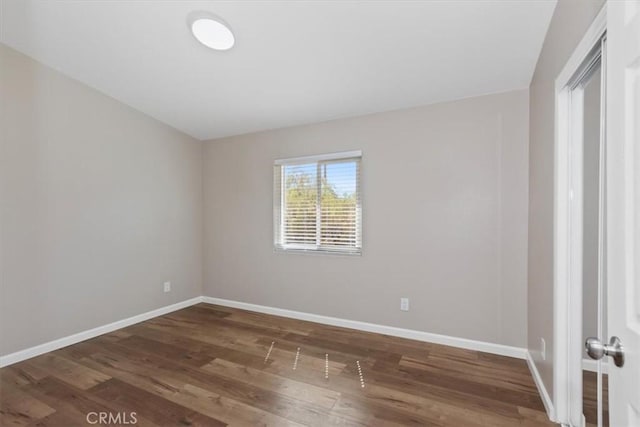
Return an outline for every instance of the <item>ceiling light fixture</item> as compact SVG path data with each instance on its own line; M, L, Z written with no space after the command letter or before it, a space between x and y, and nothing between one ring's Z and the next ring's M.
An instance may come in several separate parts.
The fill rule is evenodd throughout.
M195 38L204 45L212 49L219 50L227 50L234 46L235 38L230 28L219 19L211 17L201 17L191 21L191 30Z

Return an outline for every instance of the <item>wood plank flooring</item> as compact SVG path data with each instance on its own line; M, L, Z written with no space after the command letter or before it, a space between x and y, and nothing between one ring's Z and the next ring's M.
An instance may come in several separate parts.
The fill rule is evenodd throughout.
M200 304L0 369L0 426L82 426L97 420L100 413L111 414L111 424L146 426L290 426L493 426L551 426L526 364L523 360L272 316L207 304Z
M587 427L597 427L597 410L598 406L597 401L597 374L593 372L583 371L583 413L585 417ZM602 396L603 404L603 427L609 427L608 396L608 375L604 374L603 377L603 392Z

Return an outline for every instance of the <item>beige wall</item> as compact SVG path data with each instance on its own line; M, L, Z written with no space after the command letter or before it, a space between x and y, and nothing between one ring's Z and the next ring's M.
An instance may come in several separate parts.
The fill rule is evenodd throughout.
M201 295L202 211L202 144L124 105L54 71L0 44L0 354L6 354L196 296ZM173 292L164 294L161 284L166 280L172 281Z
M554 140L554 81L575 48L604 3L604 0L560 0L557 5L536 68L530 88L529 183L528 303L528 345L548 392L553 396L553 194ZM543 337L546 342L546 360L542 361L540 341Z
M523 90L436 105L222 139L205 143L205 295L307 312L517 346L526 346L526 274L528 158L528 90ZM272 210L273 163L274 159L362 149L363 225L363 255L359 257L273 253ZM399 297L410 297L411 311L399 311Z

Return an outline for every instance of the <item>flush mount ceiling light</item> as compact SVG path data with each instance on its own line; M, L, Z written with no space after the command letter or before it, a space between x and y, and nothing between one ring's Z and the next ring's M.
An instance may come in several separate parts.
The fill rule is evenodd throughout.
M204 45L212 49L219 50L228 50L235 44L235 38L230 28L218 18L204 16L191 20L190 27L195 38Z

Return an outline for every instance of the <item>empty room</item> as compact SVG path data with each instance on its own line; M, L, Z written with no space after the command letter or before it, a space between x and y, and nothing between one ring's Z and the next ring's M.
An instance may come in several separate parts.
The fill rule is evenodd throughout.
M640 427L640 1L634 0L0 0L0 426L233 426Z

